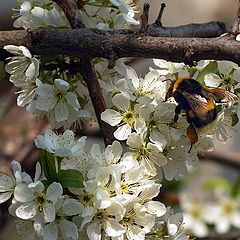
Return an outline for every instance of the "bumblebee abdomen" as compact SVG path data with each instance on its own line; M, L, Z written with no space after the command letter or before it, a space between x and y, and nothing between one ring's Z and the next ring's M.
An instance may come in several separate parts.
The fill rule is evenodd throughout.
M186 114L187 120L189 123L194 125L194 127L199 128L205 127L206 126L214 121L217 117L217 112L216 108L212 108L214 109L209 109L204 112L206 113L201 114L197 114L192 110L187 111Z

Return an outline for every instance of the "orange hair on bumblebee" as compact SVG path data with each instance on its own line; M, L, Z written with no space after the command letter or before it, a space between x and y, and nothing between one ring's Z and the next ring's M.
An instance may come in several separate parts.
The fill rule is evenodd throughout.
M180 78L173 81L172 82L167 92L165 98L166 102L168 98L173 97L178 104L175 109L175 113L173 121L174 123L178 121L178 117L182 110L185 111L186 115L187 122L190 124L186 131L191 144L189 151L190 152L194 144L198 141L198 137L197 130L202 128L213 122L217 117L217 111L216 107L215 102L222 103L230 102L235 103L239 98L234 94L224 89L216 87L211 87L203 86L197 81L193 79L189 78Z

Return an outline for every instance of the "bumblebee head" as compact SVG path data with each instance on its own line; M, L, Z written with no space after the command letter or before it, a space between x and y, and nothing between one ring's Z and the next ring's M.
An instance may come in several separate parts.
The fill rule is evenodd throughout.
M165 96L165 100L166 102L168 98L172 97L173 93L173 89L174 83L177 81L175 80L170 79L166 79L162 82L170 81L171 82L170 86L167 91Z

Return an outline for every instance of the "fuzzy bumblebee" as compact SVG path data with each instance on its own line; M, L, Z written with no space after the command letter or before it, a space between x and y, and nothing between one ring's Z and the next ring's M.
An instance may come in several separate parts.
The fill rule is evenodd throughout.
M186 118L189 125L186 131L191 144L189 151L190 152L193 145L198 141L198 137L197 130L202 128L208 125L214 121L217 117L217 111L215 103L225 103L230 102L235 103L239 98L234 94L224 89L217 87L211 87L203 86L197 81L193 79L187 78L180 78L172 82L167 92L165 98L166 102L168 98L173 97L178 104L175 109L175 113L173 121L174 123L178 121L178 117L182 110L186 112Z

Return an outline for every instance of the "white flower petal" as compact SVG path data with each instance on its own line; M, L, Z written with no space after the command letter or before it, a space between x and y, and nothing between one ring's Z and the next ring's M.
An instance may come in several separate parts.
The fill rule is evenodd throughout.
M154 201L149 201L145 204L144 205L147 209L148 213L156 215L158 217L159 217L163 216L166 212L166 208L164 204L160 202Z
M58 231L57 224L55 223L50 223L46 225L43 232L43 240L56 240L58 237Z
M127 69L126 67L126 75L127 75L126 77L128 81L128 83L130 90L133 90L134 91L139 88L139 79L137 74L133 68L128 67Z
M60 199L63 193L63 189L60 183L53 182L52 185L51 183L47 189L46 194L47 199L52 201L55 202L59 199Z
M4 203L5 202L9 199L10 199L11 195L12 197L13 192L7 192L3 193L0 193L0 204Z
M210 73L212 74L209 74L205 75L204 80L204 81L206 85L207 86L214 87L218 87L219 85L222 81L222 79L216 74Z
M59 90L62 91L67 91L70 87L69 83L61 79L56 79L55 78L54 83Z
M105 111L101 113L101 119L105 122L112 126L115 126L121 122L122 118L121 114L118 112L114 110L110 109L106 109Z
M126 230L124 226L119 223L114 219L110 219L110 218L106 221L105 226L105 230L108 236L115 237L121 236L121 235L125 233Z
M123 141L121 140L126 140L131 133L131 126L129 124L125 124L119 127L118 128L114 133L114 137L118 140Z
M15 187L14 192L14 197L17 201L22 202L28 202L34 199L34 195L32 191L28 188L26 184L19 184Z
M67 238L71 239L76 240L78 239L78 229L76 225L72 222L69 221L65 219L62 219L60 222L60 226L61 226L64 238L65 239L69 239Z
M126 143L132 148L136 148L134 149L141 147L143 144L143 139L136 133L131 133L128 138Z
M80 105L76 96L76 95L71 92L68 92L66 95L66 99L68 104L74 108L76 110L78 110L80 107Z
M55 107L54 112L57 124L58 123L62 121L66 121L68 119L69 113L68 109L65 102L61 101L60 102L59 101Z
M120 110L124 111L128 111L130 107L130 100L124 95L120 93L118 94L117 94L112 98L112 102L114 105L115 106Z
M43 203L43 207L44 219L46 222L53 222L55 220L55 216L56 214L54 205L49 203Z
M28 185L29 190L30 188L32 192L37 192L35 193L41 194L44 190L45 188L43 183L39 181L31 183Z
M37 213L37 207L35 203L33 202L26 202L28 203L24 203L17 208L16 211L16 216L20 218L25 220L33 218Z
M89 224L87 228L87 234L90 240L101 240L101 229L100 225L94 222L94 223Z
M66 199L63 204L62 207L63 214L65 214L67 216L72 216L80 214L83 210L83 205L78 201L74 199Z

